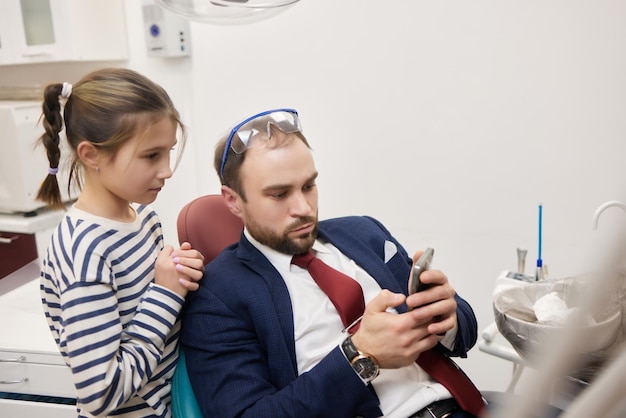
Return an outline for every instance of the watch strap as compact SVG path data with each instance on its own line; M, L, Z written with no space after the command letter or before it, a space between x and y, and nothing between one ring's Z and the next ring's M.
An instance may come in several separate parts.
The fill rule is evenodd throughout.
M352 341L352 340L351 336L349 336L342 342L341 347L343 352L350 363L360 354L359 350L356 347Z
M377 377L379 373L379 366L375 358L372 356L359 351L352 341L351 335L341 343L341 348L353 369L366 384L370 383L373 379Z

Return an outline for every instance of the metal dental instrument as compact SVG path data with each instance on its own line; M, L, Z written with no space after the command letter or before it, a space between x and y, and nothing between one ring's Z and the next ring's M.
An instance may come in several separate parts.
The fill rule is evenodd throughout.
M517 248L517 252L518 262L517 272L521 274L524 274L525 268L525 259L527 254L527 250L525 249Z

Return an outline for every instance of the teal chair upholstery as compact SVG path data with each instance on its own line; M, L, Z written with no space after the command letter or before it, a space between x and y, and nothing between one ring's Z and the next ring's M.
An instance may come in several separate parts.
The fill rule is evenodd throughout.
M174 418L202 418L202 414L192 389L187 372L185 356L183 350L180 350L178 362L172 381L172 413Z
M239 240L243 227L241 220L230 212L221 195L206 195L197 198L186 204L181 210L177 219L177 229L179 242L189 242L193 248L201 252L205 258L205 264L211 261L227 246ZM172 413L174 418L202 418L201 410L196 399L188 376L184 352L181 347L177 365L172 382Z

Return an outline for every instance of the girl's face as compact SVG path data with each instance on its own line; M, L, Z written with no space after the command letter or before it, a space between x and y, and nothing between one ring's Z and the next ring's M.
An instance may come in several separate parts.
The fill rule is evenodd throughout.
M113 200L119 200L124 206L129 202L144 204L153 203L166 180L172 176L172 172L170 164L170 154L177 141L176 136L177 124L169 118L164 118L145 131L141 131L134 137L121 146L119 150L105 162L104 166L99 169L99 179Z

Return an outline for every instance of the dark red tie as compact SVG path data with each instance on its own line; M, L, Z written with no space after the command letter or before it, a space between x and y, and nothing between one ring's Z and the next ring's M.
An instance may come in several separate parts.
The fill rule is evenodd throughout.
M348 326L361 316L365 308L362 289L358 283L348 276L332 268L316 258L311 249L308 253L294 256L292 263L308 270L311 275L318 285L327 295L336 308L345 326ZM434 348L420 354L417 360L417 364L442 385L447 388L464 410L478 417L484 411L484 404L481 394L464 372L447 356ZM357 330L358 324L350 330Z
M485 405L481 394L471 381L452 359L434 348L421 353L417 360L417 364L442 385L447 388L464 411L468 412L477 417L482 414Z
M365 307L362 289L358 282L346 275L330 267L315 256L312 250L308 251L310 252L300 255L293 256L292 263L302 268L307 269L317 284L326 294L334 305L346 327L351 324L363 314Z

